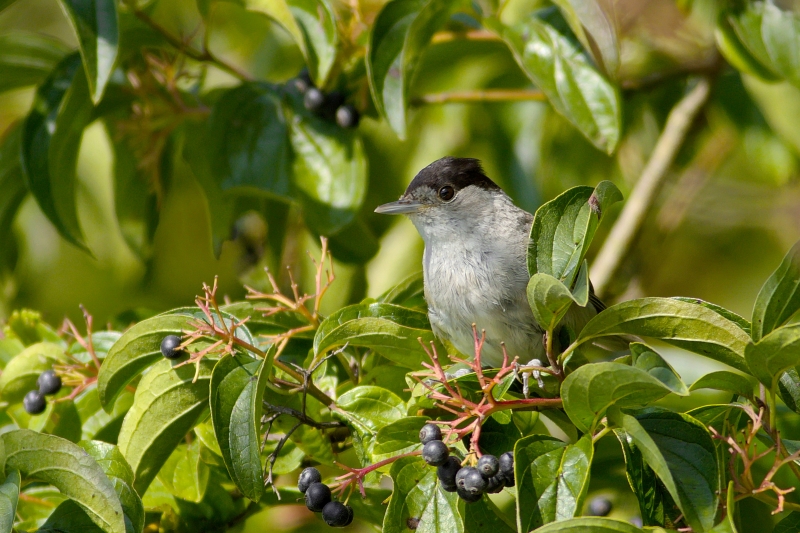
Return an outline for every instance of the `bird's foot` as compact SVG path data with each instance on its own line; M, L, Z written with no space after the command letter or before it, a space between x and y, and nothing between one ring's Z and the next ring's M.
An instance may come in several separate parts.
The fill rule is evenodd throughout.
M537 359L533 359L525 365L521 365L518 363L514 363L514 374L518 380L520 378L523 385L523 394L526 399L529 397L530 387L529 382L531 377L535 378L540 389L544 389L545 385L541 376L541 372L537 370L527 371L521 371L520 369L524 367L528 367L532 366L537 367L542 367L542 362Z

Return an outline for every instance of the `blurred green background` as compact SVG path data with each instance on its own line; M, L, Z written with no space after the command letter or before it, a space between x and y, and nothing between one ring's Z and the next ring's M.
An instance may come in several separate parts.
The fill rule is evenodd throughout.
M627 196L647 162L670 109L682 96L691 72L717 69L711 98L685 142L636 244L612 288L612 301L643 296L690 296L709 300L748 317L760 286L791 245L800 238L800 90L786 82L769 83L730 68L719 55L715 41L715 2L696 1L689 7L671 0L616 1L622 62L619 75L623 98L623 135L614 155L599 151L545 102L474 102L416 106L412 111L407 140L403 141L368 108L359 128L369 164L368 190L359 215L368 232L350 241L364 253L355 258L341 244L333 246L337 278L326 301L329 310L380 293L421 267L422 241L408 220L372 214L375 206L398 197L416 172L434 160L447 155L475 157L520 206L531 211L571 186L611 179ZM17 308L38 309L50 323L58 324L64 316L79 322L82 303L99 323L122 321L191 303L203 284L218 275L223 292L233 299L244 296L243 283L264 287L264 266L278 272L280 283L287 284L286 264L310 292L312 269L305 253L318 254L318 237L305 228L300 210L292 205L281 223L269 224L263 212L251 211L228 221L211 218L218 198L208 197L189 165L177 165L162 186L157 221L148 253L142 255L128 243L117 211L123 199L115 197L115 138L99 120L85 130L79 154L76 191L79 218L91 256L62 239L30 196L13 219L13 234L0 235L0 322ZM303 57L283 28L234 4L217 4L211 29L205 25L194 0L156 0L145 6L152 19L186 42L206 41L215 54L261 81L285 84L303 69ZM411 87L412 96L455 91L531 87L503 41L442 39L425 51ZM55 0L19 0L0 12L0 40L25 31L53 38L64 51L78 47L68 20ZM0 92L0 138L29 112L35 93L34 81L30 86ZM316 530L321 522L299 508L267 511L249 521L254 531L268 523L271 530ZM240 81L211 66L193 90L200 100ZM534 0L508 0L502 18L511 21L544 4ZM383 2L342 2L358 12L368 25ZM170 66L182 61L173 51L152 54ZM155 144L159 130L140 132L142 139ZM601 230L607 233L620 206ZM363 36L354 34L353 43L363 43Z

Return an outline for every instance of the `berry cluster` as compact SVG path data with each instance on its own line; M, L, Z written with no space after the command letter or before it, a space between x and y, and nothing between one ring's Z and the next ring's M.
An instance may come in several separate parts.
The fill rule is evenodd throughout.
M308 467L303 470L298 479L298 488L305 496L305 501L307 508L313 512L321 512L323 520L330 526L335 527L344 527L349 525L353 519L353 511L351 507L338 501L333 501L330 488L325 484L321 482L321 474L316 468Z
M341 128L354 128L358 126L360 118L358 110L352 105L344 103L344 95L336 90L326 94L315 86L307 73L304 69L294 81L294 85L303 96L304 107L309 111L328 120L334 120Z
M61 378L52 370L48 370L39 375L37 380L38 390L32 390L28 392L24 398L23 403L25 411L32 415L36 415L42 413L46 407L46 400L45 396L56 394L61 389L62 383Z
M504 486L513 487L515 483L513 453L508 451L498 458L488 454L481 456L475 466L462 466L460 461L449 454L449 448L442 440L441 428L434 424L425 424L418 435L423 444L422 457L429 465L437 467L437 475L443 489L449 492L456 492L463 499L468 502L474 502L480 499L483 493L496 493L501 491Z

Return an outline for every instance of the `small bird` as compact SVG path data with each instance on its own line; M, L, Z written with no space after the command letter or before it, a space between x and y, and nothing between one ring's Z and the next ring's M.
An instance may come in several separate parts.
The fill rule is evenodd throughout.
M515 206L510 197L485 174L478 159L446 157L432 163L418 173L399 200L379 206L375 213L407 215L425 242L423 263L424 289L431 326L437 337L446 339L465 355L474 354L473 325L486 332L486 340L481 354L483 365L494 367L502 365L503 355L501 343L505 343L509 357L519 356L523 363L533 359L547 360L543 343L544 330L535 320L526 295L529 278L526 261L533 215ZM602 306L594 299L586 308L573 306L561 322L577 333Z

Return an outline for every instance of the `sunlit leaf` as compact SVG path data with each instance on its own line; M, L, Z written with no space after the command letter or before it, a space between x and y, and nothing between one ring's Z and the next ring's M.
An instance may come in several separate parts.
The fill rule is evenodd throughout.
M773 331L761 339L758 343L748 345L746 353L747 365L754 376L771 391L783 372L789 369L800 365L800 324L792 324Z
M770 276L761 289L756 299L753 312L752 323L752 337L756 343L764 336L783 324L800 309L800 243L798 241L786 255L777 270Z
M38 388L37 379L41 373L52 368L55 363L64 361L64 351L60 346L47 342L31 345L13 358L7 365L0 377L0 399L12 403L20 402L28 391Z
M0 36L0 92L26 86L35 85L43 81L69 50L62 42L38 33L8 32Z
M10 469L4 480L0 485L0 531L5 532L11 532L14 521L20 490L20 475L19 471Z

